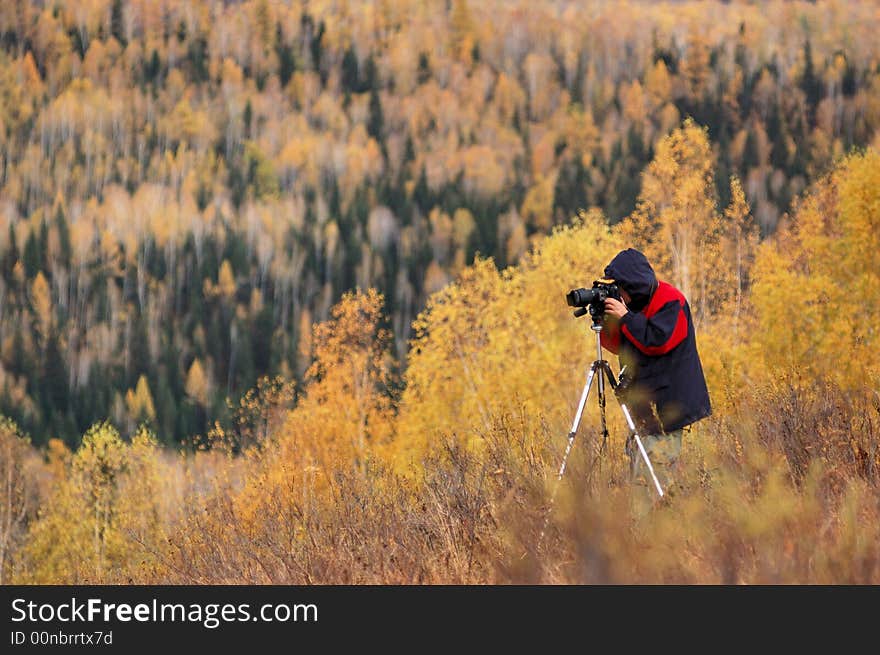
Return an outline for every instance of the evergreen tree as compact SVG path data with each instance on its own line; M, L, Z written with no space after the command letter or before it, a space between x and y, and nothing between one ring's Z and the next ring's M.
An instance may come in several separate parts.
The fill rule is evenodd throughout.
M286 87L296 69L296 62L293 47L284 37L281 24L277 22L276 27L276 53L278 57L279 65L279 77L282 88Z
M55 221L59 242L59 262L65 269L69 269L72 255L72 250L69 230L64 211L59 204L56 214Z
M28 235L25 245L23 257L23 262L26 276L29 280L35 277L37 273L41 270L41 254L39 241L32 230Z
M2 253L2 273L7 285L14 285L13 274L15 264L19 261L20 255L18 248L13 222L10 221L8 232L8 246L5 252Z
M126 386L129 388L133 387L136 381L142 376L149 373L151 360L149 348L146 322L142 313L138 310L134 316L130 343L129 366L126 378Z
M588 174L584 168L579 154L576 153L572 156L566 158L561 166L554 189L553 209L556 222L564 222L575 216L580 209L586 209L588 205L586 192Z
M420 85L428 82L433 77L429 56L427 52L423 51L419 53L417 72L417 80Z
M156 85L161 71L161 63L158 51L154 48L150 57L144 65L144 82L152 85Z
M376 140L379 144L384 144L384 119L382 106L377 87L370 90L369 107L369 115L367 125L368 134Z
M429 212L433 205L433 199L432 194L428 185L425 167L422 166L419 177L416 183L413 193L413 199L421 211L425 214Z
M816 106L822 98L822 83L814 68L811 43L809 38L805 41L803 54L804 60L804 69L799 84L806 97L808 114L811 126L814 123Z
M111 8L111 34L124 48L127 44L127 40L124 29L124 20L123 11L124 5L123 0L113 0Z
M40 228L38 246L39 253L40 269L48 274L52 269L49 259L49 231L47 222L43 219L40 224Z
M352 93L359 91L359 74L357 58L353 44L346 50L341 63L341 75L340 82L343 92Z
M61 349L57 332L53 329L49 334L46 345L44 371L44 381L41 386L45 389L46 402L44 406L47 416L55 411L63 413L67 411L69 394L68 385L67 369Z

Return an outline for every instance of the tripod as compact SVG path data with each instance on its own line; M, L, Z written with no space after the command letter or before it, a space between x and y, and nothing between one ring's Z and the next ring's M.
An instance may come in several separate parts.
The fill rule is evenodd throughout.
M539 541L543 538L558 489L566 468L567 460L570 455L590 390L594 381L597 382L598 399L600 414L602 441L600 455L605 450L608 434L605 412L605 381L606 377L617 398L630 432L629 438L634 441L647 467L658 495L662 498L664 493L640 437L630 412L618 394L620 383L615 379L610 364L603 359L600 335L602 328L601 320L595 320L590 327L595 334L597 350L597 359L591 363L568 438L566 449L558 472L557 481L552 494Z

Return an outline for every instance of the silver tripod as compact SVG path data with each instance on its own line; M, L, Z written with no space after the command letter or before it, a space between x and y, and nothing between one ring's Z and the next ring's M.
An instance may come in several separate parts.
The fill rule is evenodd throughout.
M572 449L576 435L593 381L597 380L597 386L602 435L602 442L601 451L604 451L608 436L608 432L605 414L605 377L607 377L613 391L617 391L618 383L613 374L609 363L602 358L602 350L600 336L602 325L594 323L590 327L595 333L597 348L597 359L593 361L590 367L568 438L567 446L560 467L557 480L557 488L564 474L568 457ZM618 401L631 433L629 438L635 441L639 452L649 471L658 494L662 498L664 494L638 433L628 408L618 395ZM555 491L550 505L555 497Z
M617 398L630 431L628 441L633 440L649 471L659 497L663 497L664 493L637 430L629 410L617 393L619 385L613 374L610 364L603 359L600 335L603 324L594 322L591 326L596 338L597 358L590 366L574 419L568 437L568 441L559 470L556 484L553 491L539 538L539 543L543 538L561 481L565 471L568 458L572 449L590 390L594 381L597 381L597 386L602 436L601 454L605 450L608 434L605 412L605 381L606 377Z

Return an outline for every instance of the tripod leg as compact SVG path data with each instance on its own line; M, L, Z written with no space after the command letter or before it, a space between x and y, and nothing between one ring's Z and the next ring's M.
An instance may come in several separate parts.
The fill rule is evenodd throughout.
M658 494L662 498L664 493L639 435L634 422L627 406L618 397L618 401L633 438L637 445L639 452L647 467ZM617 384L612 374L610 366L604 361L604 372L608 377L613 390L617 390Z
M568 457L572 449L574 441L583 413L588 395L597 370L597 364L595 361L590 369L586 382L581 395L576 413L568 436L568 440L566 448L557 477L557 481L562 480L566 466Z
M599 409L601 430L602 439L598 454L601 455L605 453L609 434L607 426L606 415L606 403L603 371L608 370L608 363L601 359L597 364L599 368L598 374L597 387Z
M550 516L561 481L564 474L568 458L572 449L585 406L594 378L599 367L599 362L594 362L591 366L581 395L576 413L569 433L566 447L558 473L557 480L553 490L551 496L546 512L543 524L538 540L538 545L542 542L548 524L550 519Z

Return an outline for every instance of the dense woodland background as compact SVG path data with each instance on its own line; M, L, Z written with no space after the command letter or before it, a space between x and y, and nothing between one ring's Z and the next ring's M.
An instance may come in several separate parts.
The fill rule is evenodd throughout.
M880 9L872 2L673 3L448 1L304 2L8 1L0 5L0 414L0 582L288 582L880 582L880 334ZM715 414L688 434L678 488L645 519L634 518L623 450L624 426L612 408L612 448L597 457L594 412L588 413L546 538L539 536L564 439L593 349L592 336L563 302L569 288L589 285L619 249L637 246L691 301Z

